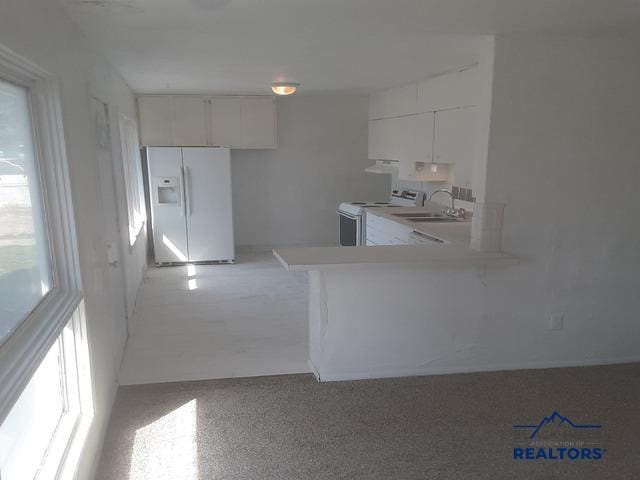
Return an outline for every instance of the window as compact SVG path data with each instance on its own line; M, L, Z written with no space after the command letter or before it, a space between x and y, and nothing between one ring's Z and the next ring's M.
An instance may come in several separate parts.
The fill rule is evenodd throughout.
M86 420L92 416L88 372L82 369L82 365L86 365L87 349L81 329L80 314L76 312L61 334L51 347L7 417L0 426L0 477L4 480L18 480L55 478L58 472L63 472L65 460L72 470L74 461L67 454L70 450L70 437L78 444L83 442L88 426Z
M20 86L0 80L0 344L11 334L50 290L52 280L48 242L42 204L42 191L34 146L28 90Z
M47 480L71 476L93 415L87 344L84 329L83 305L63 128L57 84L49 73L0 45L0 479Z
M128 210L128 217L130 245L134 245L137 238L146 220L146 215L142 169L138 136L138 129L135 121L123 115L120 115L120 129L122 153Z

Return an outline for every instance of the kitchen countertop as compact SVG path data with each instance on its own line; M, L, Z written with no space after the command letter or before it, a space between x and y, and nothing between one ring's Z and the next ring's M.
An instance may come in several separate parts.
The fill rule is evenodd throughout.
M419 264L423 266L450 268L473 268L477 267L506 265L518 263L518 258L504 253L488 253L475 251L466 246L451 244L439 244L435 243L431 245L398 245L376 246L342 247L286 247L273 250L273 253L287 271L302 271L321 270L381 264Z
M405 225L417 231L447 241L443 244L437 243L422 245L395 245L344 247L289 247L274 249L273 253L287 271L303 271L322 270L363 266L373 266L377 264L418 264L422 266L445 268L468 268L511 265L519 262L518 258L502 252L481 252L470 249L471 221L414 223L401 217L396 217L392 213L407 213L442 212L443 207L439 205L429 205L425 207L415 207L375 208L367 210L367 214L373 214Z
M471 231L471 219L451 222L412 222L405 218L396 216L393 214L416 213L442 213L442 207L438 205L435 207L398 207L372 208L366 209L368 215L375 215L401 224L421 233L435 237L455 245L463 245L469 248Z

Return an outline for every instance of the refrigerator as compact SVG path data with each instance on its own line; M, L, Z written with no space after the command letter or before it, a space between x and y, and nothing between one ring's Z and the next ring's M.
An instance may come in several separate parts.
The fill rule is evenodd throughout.
M165 264L203 262L216 262L233 263L235 258L232 207L230 152L227 148L149 147L147 151L154 253L156 264Z

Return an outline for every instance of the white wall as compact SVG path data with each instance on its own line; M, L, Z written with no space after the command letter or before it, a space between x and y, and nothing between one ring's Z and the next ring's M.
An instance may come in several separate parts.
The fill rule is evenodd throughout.
M640 265L640 203L637 198L640 175L640 65L637 53L638 38L554 38L513 37L496 39L492 118L488 160L486 201L506 204L502 241L504 250L522 257L525 264L497 284L502 293L493 299L503 303L500 321L509 322L531 355L578 361L586 359L623 359L640 355L638 272ZM548 316L551 312L565 314L565 328L559 332L548 332Z
M390 176L365 173L362 171L373 162L367 159L368 112L368 98L363 96L296 96L277 99L278 148L274 150L236 150L232 152L232 175L236 245L263 247L289 245L336 245L338 232L336 209L341 202L361 200L386 200L390 193Z
M136 112L133 95L119 75L101 58L88 49L87 41L54 2L47 0L23 0L2 3L0 19L0 42L58 76L60 80L63 119L70 167L71 184L76 220L91 357L96 412L93 426L89 436L78 478L90 478L99 454L102 439L117 386L116 374L126 339L126 325L123 318L114 318L105 286L108 276L107 258L104 243L105 218L98 180L97 153L94 141L94 120L90 114L90 98L94 96L135 119ZM130 254L126 250L124 261L127 272L127 288L133 297L140 281L145 257L145 239L141 238ZM121 231L127 232L126 226L121 224Z
M640 266L640 204L638 196L640 181L640 66L637 54L638 38L542 38L514 36L496 39L492 116L487 162L486 201L506 203L503 231L503 250L518 257L519 264L499 267L429 268L417 265L338 269L311 274L311 356L323 378L331 379L634 362L640 361L640 303L638 273ZM562 331L550 329L550 314L564 315ZM386 284L384 295L369 295Z

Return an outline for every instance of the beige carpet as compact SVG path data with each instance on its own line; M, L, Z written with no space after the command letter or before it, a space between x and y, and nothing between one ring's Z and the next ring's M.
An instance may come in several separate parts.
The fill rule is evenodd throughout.
M510 479L603 479L631 480L640 478L640 364L615 366L454 375L318 384L311 375L284 376L124 387L119 390L97 476L98 480L319 479ZM536 424L556 410L576 423L602 424L598 441L604 450L603 460L513 460L514 438L513 424ZM553 433L553 424L546 430Z

